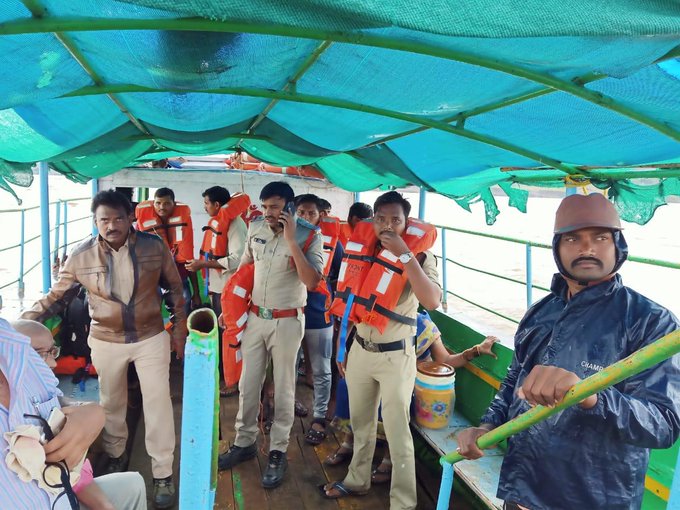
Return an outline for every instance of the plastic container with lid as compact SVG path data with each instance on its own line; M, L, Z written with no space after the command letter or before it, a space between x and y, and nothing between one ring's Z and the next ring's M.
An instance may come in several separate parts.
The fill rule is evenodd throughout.
M433 429L443 428L447 426L455 404L455 369L448 364L431 361L418 364L418 370L415 385L415 399L416 421L420 426Z

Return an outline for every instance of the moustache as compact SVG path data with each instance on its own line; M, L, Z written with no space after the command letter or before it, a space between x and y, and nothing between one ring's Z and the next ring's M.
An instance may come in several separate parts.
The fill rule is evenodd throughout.
M600 260L593 257L580 257L576 259L571 263L571 267L573 268L581 262L590 262L594 263L600 267L603 267L603 263Z

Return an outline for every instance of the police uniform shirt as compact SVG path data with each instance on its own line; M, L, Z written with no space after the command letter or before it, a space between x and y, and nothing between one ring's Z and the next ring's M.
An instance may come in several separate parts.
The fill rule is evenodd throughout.
M412 337L416 334L416 325L412 326L394 321L395 320L389 320L384 333L382 334L375 328L362 323L357 325L357 334L361 337L375 343L384 343L391 342ZM416 318L419 302L408 281L405 286L393 311L398 314L409 317ZM439 287L439 277L435 257L430 251L424 252L425 257L422 268L427 277Z
M255 269L252 301L254 305L274 309L286 309L297 308L305 306L307 297L307 291L306 287L299 278L292 255L287 242L284 238L282 230L275 233L263 219L258 219L252 221L249 228L242 263L254 262ZM311 233L312 238L305 253L306 260L321 274L323 270L323 242L320 231L315 231L298 221L296 232L296 241L302 250L305 246Z

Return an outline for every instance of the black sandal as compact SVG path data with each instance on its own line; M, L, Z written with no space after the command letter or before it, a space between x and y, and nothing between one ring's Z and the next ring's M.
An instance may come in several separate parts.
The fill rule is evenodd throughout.
M295 416L302 417L304 417L308 415L309 411L300 401L296 400L295 401L294 412Z
M316 446L321 444L327 438L326 425L326 420L323 418L316 418L312 421L312 425L319 424L325 428L322 430L317 430L310 426L310 427L305 435L305 441L309 444Z

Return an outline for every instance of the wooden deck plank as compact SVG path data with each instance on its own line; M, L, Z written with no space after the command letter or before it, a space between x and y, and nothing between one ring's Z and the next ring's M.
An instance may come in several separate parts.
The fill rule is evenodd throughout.
M232 477L231 471L218 471L217 476L217 488L214 508L217 510L233 510L236 508L234 496ZM228 443L221 439L219 451L222 452L228 448Z

